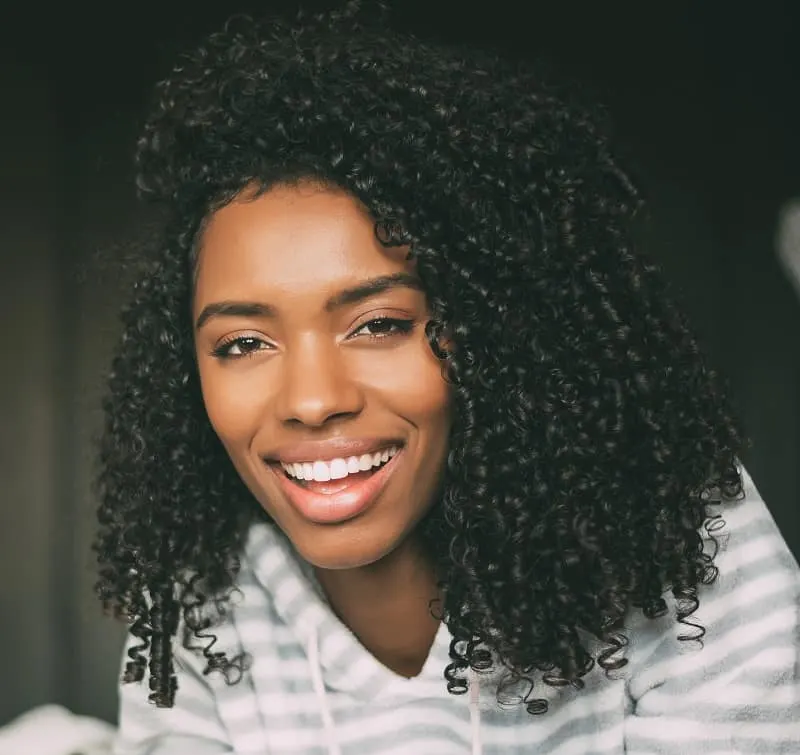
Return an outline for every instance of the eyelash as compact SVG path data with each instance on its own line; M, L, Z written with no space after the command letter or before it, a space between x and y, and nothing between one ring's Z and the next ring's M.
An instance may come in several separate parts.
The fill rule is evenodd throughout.
M377 317L361 325L350 337L354 336L361 331L370 326L375 326L376 324L387 325L395 330L394 332L375 334L366 334L372 340L380 340L389 337L407 335L413 330L414 322L412 319L407 319L387 317Z
M213 357L224 360L232 359L240 359L246 357L253 357L257 352L268 350L260 348L260 344L267 344L263 340L254 336L238 336L224 341L214 348L212 352ZM234 346L238 346L243 353L238 354L231 354L230 351ZM247 343L255 344L255 348L246 349L242 347Z
M270 350L261 347L261 345L268 345L266 341L255 336L238 336L222 342L212 351L212 356L222 360L231 360L252 357L259 352ZM414 321L410 319L383 317L377 317L363 324L352 333L348 338L352 338L365 329L378 325L390 327L394 332L374 333L363 334L371 341L378 341L388 338L408 335L414 328ZM237 354L231 354L231 349L237 345L243 353Z

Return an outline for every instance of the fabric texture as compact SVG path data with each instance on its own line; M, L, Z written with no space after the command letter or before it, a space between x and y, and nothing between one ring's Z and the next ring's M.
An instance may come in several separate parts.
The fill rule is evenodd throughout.
M203 661L177 645L179 686L174 709L157 709L148 703L145 683L123 685L116 755L233 753L252 755L485 755L535 752L540 755L680 755L787 754L800 752L800 570L751 480L745 472L745 499L718 508L726 524L717 532L719 579L701 590L697 619L707 630L702 644L677 640L686 629L669 616L654 621L632 613L626 625L629 665L609 679L599 668L588 674L584 690L550 688L537 683L536 694L550 700L549 712L533 717L520 705L497 705L495 675L474 673L471 695L449 695L443 676L451 634L442 624L420 675L411 679L400 677L379 663L333 614L305 565L296 558L290 543L275 528L261 524L253 527L243 556L238 595L224 624L216 629L219 647L234 655L245 649L253 659L241 682L229 686L219 674L202 675Z

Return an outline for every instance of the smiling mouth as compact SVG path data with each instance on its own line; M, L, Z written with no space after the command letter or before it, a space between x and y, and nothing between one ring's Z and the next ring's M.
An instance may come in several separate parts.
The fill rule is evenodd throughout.
M327 461L311 461L299 463L281 463L277 464L283 475L299 487L321 493L334 493L371 477L390 462L400 450L398 446L391 446L375 453L334 459Z
M291 463L272 462L268 465L277 477L286 499L299 514L308 521L320 524L337 524L353 519L369 509L379 499L405 454L404 447L399 445L385 448L377 452L356 457L311 462Z

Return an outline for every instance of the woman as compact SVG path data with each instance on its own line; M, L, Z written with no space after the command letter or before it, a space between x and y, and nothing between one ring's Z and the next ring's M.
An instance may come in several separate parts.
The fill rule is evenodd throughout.
M102 455L99 557L101 599L131 624L124 665L118 753L583 753L786 752L798 743L797 567L737 459L743 444L720 388L652 266L633 248L631 225L640 200L592 115L527 72L487 56L465 55L361 24L354 4L344 11L286 25L229 27L180 64L163 84L138 149L139 187L170 213L157 259L133 292L112 374Z

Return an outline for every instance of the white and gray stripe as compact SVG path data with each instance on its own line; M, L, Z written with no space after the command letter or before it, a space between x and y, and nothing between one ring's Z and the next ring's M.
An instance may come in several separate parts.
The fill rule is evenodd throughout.
M450 637L443 625L421 674L412 680L398 677L375 660L334 616L283 536L267 526L254 526L243 558L239 597L225 625L216 629L220 646L234 654L245 648L254 661L241 682L229 687L218 675L202 676L202 662L179 647L179 692L174 710L156 709L148 704L145 684L123 685L117 755L203 755L222 752L243 755L442 755L536 753L540 755L711 755L800 753L800 570L747 474L745 500L725 507L717 583L701 589L697 619L707 628L703 646L676 640L682 629L669 617L651 622L633 614L628 623L628 667L611 681L600 672L590 674L584 691L537 689L552 702L548 714L533 718L520 707L498 708L491 677L482 677L476 708L470 712L468 696L449 696L442 677ZM322 691L313 683L318 672L324 682ZM323 724L323 709L329 711L328 727Z

